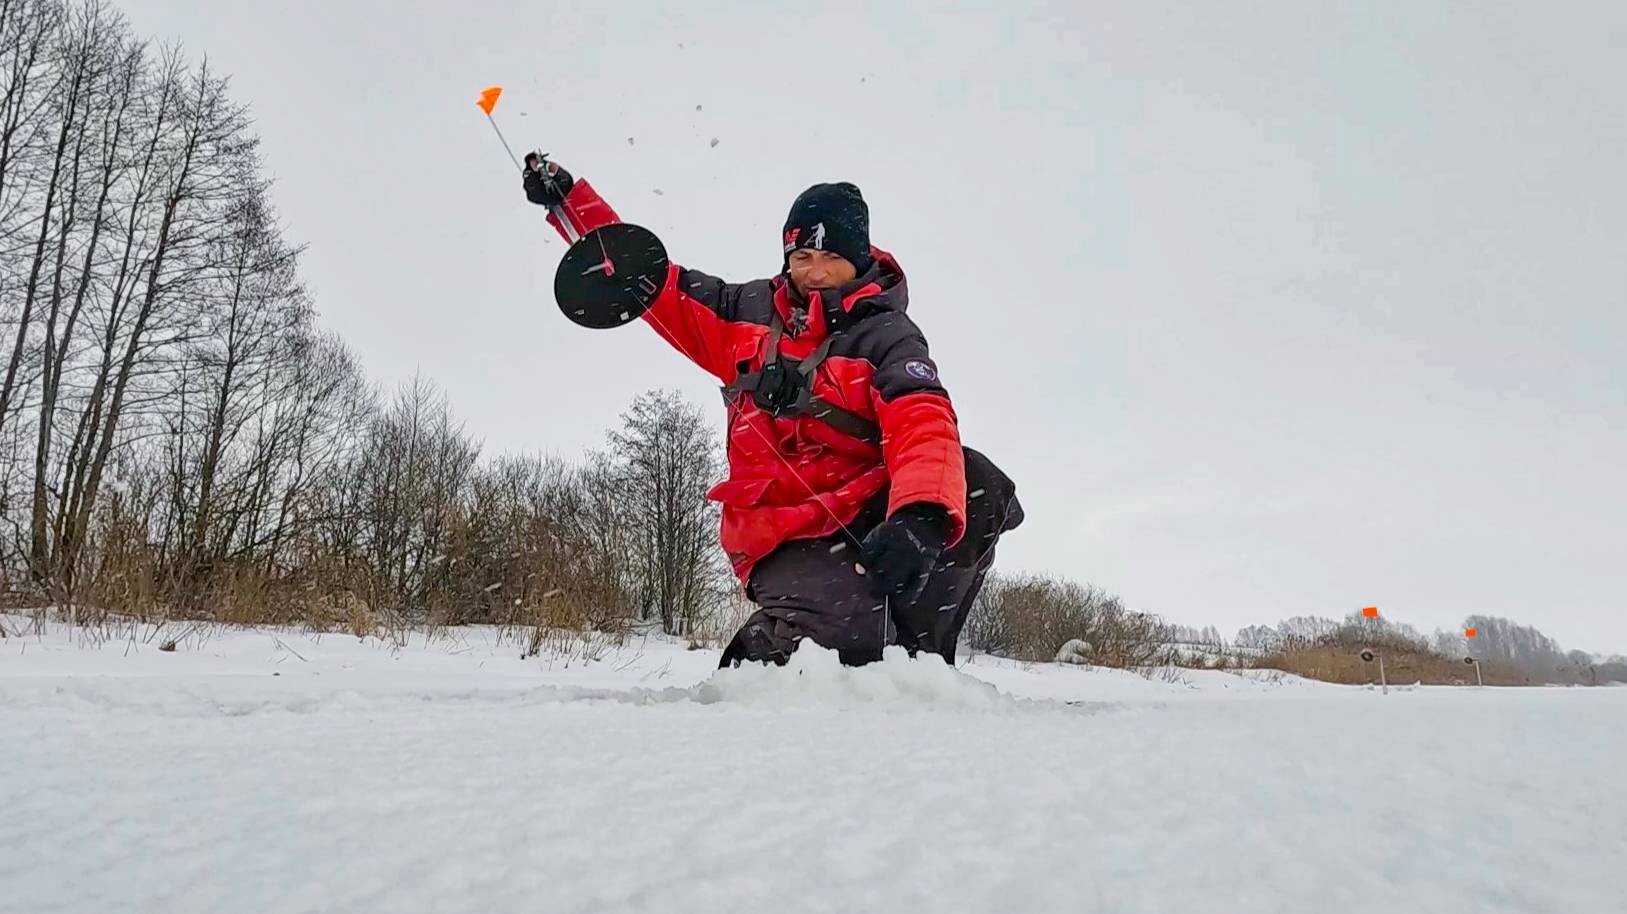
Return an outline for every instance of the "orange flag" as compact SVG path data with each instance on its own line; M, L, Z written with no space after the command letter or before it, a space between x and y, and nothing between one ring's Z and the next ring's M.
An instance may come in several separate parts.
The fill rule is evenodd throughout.
M496 104L503 90L500 86L493 86L484 90L476 104L490 117Z
M1477 637L1477 628L1465 628L1465 637L1470 638Z
M1377 618L1379 614L1376 606L1370 606L1362 609L1362 616L1369 618Z

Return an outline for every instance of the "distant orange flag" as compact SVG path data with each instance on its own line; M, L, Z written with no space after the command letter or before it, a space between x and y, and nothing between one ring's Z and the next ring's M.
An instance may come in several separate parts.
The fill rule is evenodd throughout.
M1369 618L1377 618L1379 614L1378 610L1376 606L1370 606L1362 609L1362 616Z
M1464 633L1466 638L1472 638L1477 637L1477 628L1466 628Z
M493 86L484 90L476 104L490 117L496 104L503 90L500 86Z

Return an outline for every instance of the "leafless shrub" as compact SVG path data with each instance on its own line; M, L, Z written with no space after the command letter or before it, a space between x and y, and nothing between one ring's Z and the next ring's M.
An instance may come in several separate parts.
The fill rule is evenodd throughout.
M1032 661L1052 661L1062 645L1076 638L1090 645L1090 662L1104 666L1130 668L1167 662L1166 625L1156 616L1126 609L1118 599L1092 586L1043 576L1005 577L991 574L969 615L966 632L971 648Z
M1146 666L1134 668L1134 672L1141 677L1151 681L1183 685L1191 685L1191 680L1187 677L1183 668L1173 665L1163 664L1165 665Z

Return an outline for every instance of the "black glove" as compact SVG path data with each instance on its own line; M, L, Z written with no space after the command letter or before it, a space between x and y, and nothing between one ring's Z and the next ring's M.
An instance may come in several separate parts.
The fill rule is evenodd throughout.
M876 596L912 599L919 593L946 543L950 529L950 519L943 506L921 502L901 507L866 536L860 548L860 561L870 580L870 588Z
M548 206L561 206L574 183L574 179L570 173L555 163L548 161L545 157L533 152L525 156L524 186L527 198L533 203Z

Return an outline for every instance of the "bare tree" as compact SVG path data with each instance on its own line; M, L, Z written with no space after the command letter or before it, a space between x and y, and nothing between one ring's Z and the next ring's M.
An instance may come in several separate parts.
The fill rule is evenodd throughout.
M3 431L12 408L24 352L31 333L35 305L69 140L73 137L88 60L82 40L74 47L74 37L60 28L61 10L51 3L7 3L0 10L0 36L10 40L0 44L7 49L7 83L0 136L0 205L4 214L13 210L6 205L8 185L16 193L24 224L35 223L32 256L28 258L27 276L15 319L16 326L0 385L0 431ZM32 200L28 184L38 180L39 163L29 156L47 124L53 125L55 155L47 155L48 174L40 200ZM24 228L12 218L0 223L7 239ZM69 84L65 96L55 90L64 80ZM30 92L44 77L45 91ZM43 74L35 71L40 63L46 64ZM19 135L26 125L29 133ZM25 186L16 186L21 177Z
M275 401L258 414L252 452L255 456L254 499L241 539L246 550L263 553L266 573L298 564L298 557L283 554L289 543L307 541L326 519L315 509L314 496L353 456L361 440L353 431L364 426L377 409L373 391L367 386L355 357L337 337L304 330L292 335L272 393Z
M128 324L119 335L121 322L111 322L104 340L114 344L113 351L103 350L103 368L91 406L93 422L74 478L75 497L64 519L56 579L70 593L78 554L109 459L117 446L126 445L125 409L143 402L130 400L133 392L140 393L154 366L192 332L209 299L198 292L216 266L208 258L212 233L220 231L227 203L239 180L236 169L254 148L245 113L226 99L224 82L204 69L189 75L173 59L163 80L161 112L173 93L176 115L159 165L159 211L155 239L128 299ZM154 400L163 399L161 382ZM106 396L105 413L98 393Z
M644 569L642 609L653 604L665 631L676 634L688 631L721 601L723 565L717 542L717 510L705 493L721 474L718 441L699 410L674 391L652 391L640 396L623 416L620 429L609 434L612 455L641 545L638 555L627 557Z
M1518 624L1506 618L1476 615L1466 618L1464 625L1478 630L1474 642L1475 655L1483 661L1502 664L1518 671L1536 682L1576 682L1592 674L1586 670L1577 670L1558 643L1532 626Z
M354 551L365 566L370 584L372 606L396 609L421 619L429 610L437 566L444 564L450 539L480 449L453 420L445 399L430 382L420 377L402 388L386 410L373 419L352 464L333 479L339 490L330 497L341 513L355 521L337 538Z
M274 442L256 433L257 422L274 413L280 365L288 359L288 348L298 344L297 331L308 323L308 307L295 272L296 252L283 244L258 188L252 188L232 204L224 234L213 240L209 260L218 267L209 293L213 307L204 312L202 323L183 349L183 376L192 376L201 387L195 412L176 410L175 449L182 472L177 480L177 502L184 527L176 534L183 577L189 578L227 556L248 516L255 514L275 458Z
M117 171L112 157L122 141L132 96L140 73L140 49L131 45L120 21L111 18L97 5L90 5L74 18L77 33L69 57L82 74L84 109L72 156L71 177L61 218L42 344L31 507L30 563L37 575L49 577L52 563L49 485L57 416L65 375L70 367L80 323L95 284L100 242ZM69 236L77 231L82 251L73 273L69 274ZM90 197L88 211L81 207L81 200L88 190Z

